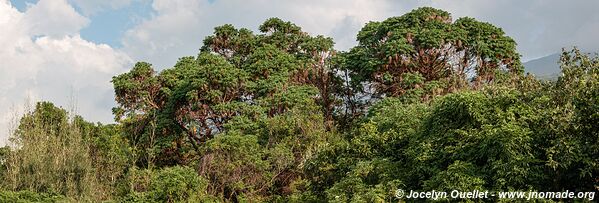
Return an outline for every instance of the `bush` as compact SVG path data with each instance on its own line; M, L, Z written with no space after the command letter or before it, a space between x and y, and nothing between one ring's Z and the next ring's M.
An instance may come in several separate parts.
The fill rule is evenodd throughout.
M215 199L206 194L207 181L199 176L195 170L191 168L182 166L175 166L153 171L148 169L144 170L131 170L129 178L131 191L129 193L123 200L125 202L205 202Z
M15 192L11 191L0 191L0 202L13 202L17 203L34 202L64 202L68 200L68 199L61 195L54 194L48 193L38 193L26 190L22 191Z

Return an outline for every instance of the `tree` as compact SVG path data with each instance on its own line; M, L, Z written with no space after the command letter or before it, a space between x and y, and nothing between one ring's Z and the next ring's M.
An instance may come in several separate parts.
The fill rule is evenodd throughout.
M210 183L208 189L209 193L215 196L232 201L268 201L283 200L295 193L299 192L296 187L305 187L304 176L302 166L319 150L336 137L335 133L327 131L323 117L312 99L296 100L296 105L290 110L272 117L264 116L254 121L238 117L229 122L226 126L227 131L210 140L201 147L203 155L198 163L200 174L208 179Z
M560 66L562 70L562 75L549 91L551 93L548 101L550 110L543 128L544 139L540 140L546 152L547 178L546 182L553 190L574 189L582 191L587 190L596 190L599 185L599 181L596 177L599 172L599 164L596 159L599 155L599 129L597 124L599 120L599 104L597 99L599 95L599 57L583 53L575 48L570 51L564 50L560 59Z
M222 26L216 27L213 35L205 38L201 51L219 54L238 67L246 69L251 72L258 64L253 64L252 58L263 61L264 55L255 55L251 57L253 53L258 53L266 51L265 49L278 50L282 53L272 53L277 54L285 53L295 59L293 66L297 66L292 69L282 72L288 72L292 75L290 81L297 84L307 84L315 86L319 91L318 103L322 106L322 110L327 122L332 122L334 110L337 104L335 96L340 85L340 78L335 75L337 67L333 64L331 59L337 54L333 47L334 43L332 39L324 36L317 36L313 37L302 31L300 27L290 22L286 22L277 18L269 18L258 28L262 34L256 36L250 31L246 29L237 29L228 24ZM271 60L267 60L265 64L260 64L262 66L268 66ZM277 85L272 83L267 83L262 86L271 85ZM283 82L287 80L276 79L275 81ZM260 77L255 75L252 78ZM287 74L284 78L290 77Z
M57 194L73 197L90 198L94 197L99 199L103 198L101 188L95 176L95 171L89 151L90 146L85 140L91 136L81 129L79 125L70 118L66 110L55 106L49 102L41 102L36 104L35 109L22 117L18 127L12 136L11 141L15 147L10 153L6 162L7 170L3 181L6 187L13 191L26 190L35 192Z
M300 100L309 99L316 100L330 127L333 120L333 113L336 103L334 95L334 86L335 76L330 60L334 53L332 39L320 36L311 37L291 22L285 22L276 18L270 18L259 27L262 34L256 35L246 29L237 29L230 25L215 27L214 35L206 37L197 57L182 57L172 68L156 73L148 63L140 62L129 72L113 77L113 82L118 106L114 110L117 120L122 123L133 145L140 150L140 162L154 163L154 155L159 165L171 165L188 162L188 155L199 151L200 146L216 135L225 131L224 127L227 122L239 116L255 120L260 116L273 117L295 107Z
M452 92L457 88L469 86L467 79L473 77L475 87L492 82L496 71L502 70L517 74L523 71L516 48L516 43L499 28L487 23L477 21L472 18L461 18L454 22L448 12L428 7L423 7L412 11L402 16L389 18L381 22L370 22L364 26L357 35L358 45L343 55L346 59L345 69L350 71L352 85L359 91L368 91L372 88L372 96L376 98L383 96L401 96L416 88L426 90L425 95L435 95L445 92Z
M308 160L304 169L307 178L311 184L301 197L305 199L326 199L330 201L383 201L391 196L388 192L400 188L408 188L421 191L474 190L506 191L513 190L554 191L591 191L597 188L597 127L597 69L599 63L596 57L592 57L575 50L563 53L561 63L563 74L556 83L542 83L528 77L518 77L517 85L503 82L487 86L477 90L463 90L435 98L429 102L406 101L400 97L386 97L371 107L366 117L357 127L346 133L344 140L333 143Z
M133 161L137 162L141 160L145 160L145 164L149 165L153 162L154 156L154 147L156 140L158 111L165 105L164 96L160 90L161 86L155 72L149 63L141 62L137 62L130 72L113 77L112 81L115 93L115 100L119 105L112 109L116 121L120 122L125 130L124 134L133 147Z
M482 190L497 191L559 191L586 192L599 189L599 128L599 57L581 53L577 49L563 52L560 63L563 75L555 82L543 82L529 75L523 76L514 41L495 26L466 17L453 21L449 13L434 8L420 8L402 16L367 24L358 35L359 44L348 52L336 52L332 38L311 36L295 24L276 18L267 19L256 32L227 25L216 27L213 34L205 38L198 55L181 57L171 69L155 70L150 63L139 62L128 72L112 77L117 105L113 110L117 124L92 123L49 102L41 102L23 116L11 139L11 146L0 149L0 202L79 201L170 202L395 202L394 192L399 188L420 191Z
M3 146L5 147L0 147L0 177L3 177L6 170L6 166L5 164L10 152L10 148L7 146Z

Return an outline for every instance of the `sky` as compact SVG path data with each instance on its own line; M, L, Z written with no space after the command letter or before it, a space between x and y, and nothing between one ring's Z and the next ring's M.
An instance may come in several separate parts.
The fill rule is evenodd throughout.
M158 71L171 67L179 57L196 55L204 37L211 34L215 27L226 23L255 30L266 18L275 17L294 22L310 34L328 36L334 38L338 50L346 50L354 46L356 33L369 21L381 21L389 17L399 16L419 7L428 6L439 8L452 13L453 19L468 16L499 26L518 43L518 49L524 61L549 55L560 51L562 47L577 46L585 50L599 51L599 11L599 0L531 0L527 1L517 0L409 0L405 1L383 0L313 0L298 1L270 0L43 0L0 0L0 146L6 144L10 129L14 129L17 118L37 101L51 101L75 112L90 121L108 123L114 122L111 110L115 105L112 87L110 83L112 76L126 72L138 61L151 62Z

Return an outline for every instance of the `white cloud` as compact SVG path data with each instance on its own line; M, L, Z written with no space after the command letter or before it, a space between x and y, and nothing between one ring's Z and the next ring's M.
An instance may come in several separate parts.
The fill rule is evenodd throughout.
M59 105L67 107L72 103L71 96L75 97L78 113L91 120L107 122L111 121L110 107L113 99L111 86L109 82L112 76L125 70L131 64L131 60L125 53L113 49L107 45L92 43L81 38L77 32L87 24L88 19L75 12L72 7L63 0L42 0L30 7L23 13L19 12L6 1L0 1L0 26L3 30L0 34L0 85L0 146L6 143L9 124L13 115L13 107L17 110L22 110L26 100L49 100Z
M41 35L45 35L55 37L66 35L71 35L77 33L80 29L84 27L89 23L88 19L80 15L64 0L53 0L51 1L43 0L27 8L27 9L23 17L23 25L27 26L28 34L32 36Z

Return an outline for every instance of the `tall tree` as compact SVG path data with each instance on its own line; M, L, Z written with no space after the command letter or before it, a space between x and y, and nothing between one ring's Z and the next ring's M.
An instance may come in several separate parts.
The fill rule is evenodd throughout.
M225 123L239 115L251 120L256 120L261 116L272 117L285 112L308 99L317 100L328 123L331 123L335 102L333 81L335 77L330 60L335 53L332 39L321 36L313 37L304 32L297 25L274 18L265 21L260 27L261 34L256 35L247 29L238 29L230 25L216 27L213 35L206 37L197 57L181 57L173 68L166 69L158 73L148 63L140 62L130 72L114 77L113 82L118 105L114 110L117 119L124 124L132 136L131 140L139 145L146 156L139 157L150 163L156 153L161 164L171 165L185 162L189 147L193 147L197 153L199 146L225 130Z
M358 45L345 54L347 61L346 68L351 72L351 81L354 87L364 91L364 88L372 88L373 97L390 96L401 96L414 89L421 89L428 90L432 95L441 92L451 92L453 89L468 86L468 78L474 77L474 86L493 81L493 76L497 70L504 70L515 73L522 73L522 68L516 48L516 43L500 29L488 23L480 22L470 18L461 18L453 23L450 13L442 10L427 7L423 7L412 11L402 16L389 18L381 22L371 22L365 25L357 35Z

